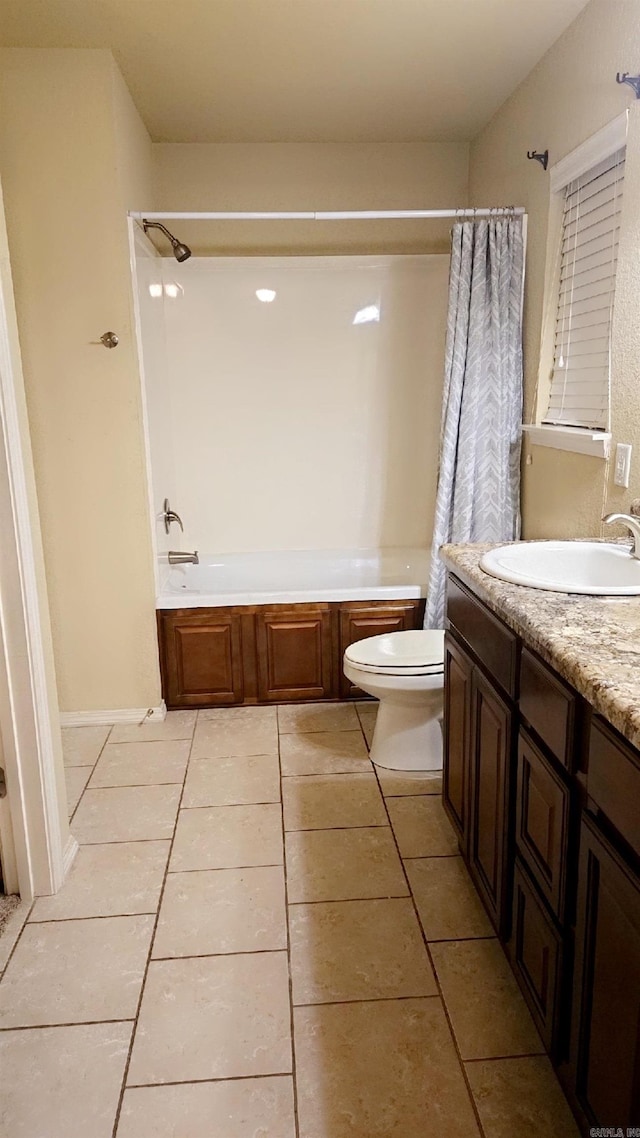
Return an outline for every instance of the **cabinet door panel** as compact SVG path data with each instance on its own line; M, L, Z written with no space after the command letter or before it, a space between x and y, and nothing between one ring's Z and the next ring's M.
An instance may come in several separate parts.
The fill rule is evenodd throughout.
M640 883L589 818L584 817L581 834L578 913L576 936L576 966L574 987L572 1049L577 1097L589 1120L594 1125L623 1127L640 1126Z
M160 630L164 697L169 708L212 706L223 706L243 701L241 620L239 614L221 609L214 615L200 615L197 610L192 614L170 614L161 621Z
M471 804L469 866L477 886L496 929L502 934L507 923L508 909L506 888L509 869L507 862L508 798L509 793L512 723L511 710L479 671L475 669L472 676L472 723L471 746Z
M329 610L301 612L292 609L273 612L258 612L256 616L256 638L258 658L258 699L262 701L327 699L332 697L332 650L331 617Z
M524 861L554 913L561 919L564 900L569 808L569 788L531 740L521 730L518 742L518 764L516 810L516 843Z
M509 955L515 972L547 1049L551 1054L555 1052L557 1039L560 986L561 942L560 937L547 916L524 870L516 863L514 874L513 918L513 930L509 948Z
M447 632L445 639L444 745L443 804L459 836L462 847L466 849L468 822L468 805L470 752L471 678L473 667L471 660Z
M351 698L360 696L365 694L345 676L342 669L342 660L345 649L351 644L363 639L378 635L417 628L422 605L412 601L407 603L381 602L367 606L342 605L340 611L340 657L339 661L340 691L341 698Z

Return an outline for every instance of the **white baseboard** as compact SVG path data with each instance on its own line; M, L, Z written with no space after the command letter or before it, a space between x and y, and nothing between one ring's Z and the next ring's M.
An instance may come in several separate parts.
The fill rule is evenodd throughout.
M131 708L108 710L97 710L60 713L60 724L64 727L99 725L130 724L140 724L144 722L161 722L166 718L167 710L163 699L159 706L148 708Z

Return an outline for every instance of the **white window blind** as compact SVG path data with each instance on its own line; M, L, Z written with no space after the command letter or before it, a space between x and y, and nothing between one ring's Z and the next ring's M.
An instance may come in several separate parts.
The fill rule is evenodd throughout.
M610 343L624 176L625 151L624 147L567 185L565 193L560 260L560 282L556 320L553 373L549 405L543 423L607 430L609 421Z

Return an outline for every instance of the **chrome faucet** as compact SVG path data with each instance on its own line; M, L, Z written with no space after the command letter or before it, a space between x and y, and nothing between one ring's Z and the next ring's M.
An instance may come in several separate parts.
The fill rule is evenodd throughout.
M628 528L632 536L632 546L630 552L632 557L640 560L640 518L621 513L611 513L606 515L602 519L603 522L609 524L619 522Z
M168 551L168 561L170 565L191 564L198 565L199 563L198 551L190 552Z

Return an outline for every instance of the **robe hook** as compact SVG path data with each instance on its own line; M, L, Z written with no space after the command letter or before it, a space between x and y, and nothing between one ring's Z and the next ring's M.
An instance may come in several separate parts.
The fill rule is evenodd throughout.
M636 98L640 99L640 75L633 76L626 72L622 73L618 72L616 75L616 82L619 84L626 84L632 87L635 93Z
M549 157L549 152L548 149L543 152L527 151L527 157L529 160L533 159L539 162L545 171L547 170Z

